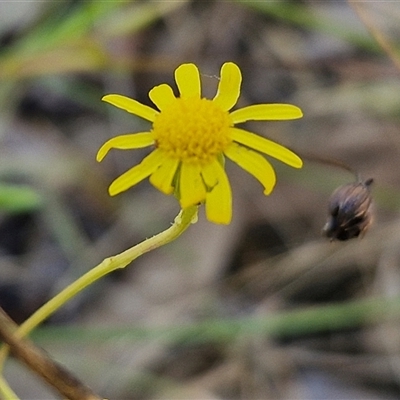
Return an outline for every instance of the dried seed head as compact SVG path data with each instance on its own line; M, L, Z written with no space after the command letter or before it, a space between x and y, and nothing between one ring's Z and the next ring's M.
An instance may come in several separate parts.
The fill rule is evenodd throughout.
M323 229L323 232L331 241L336 240L345 241L359 236L363 236L371 224L373 219L372 212L372 197L370 191L370 186L374 179L366 179L368 180L343 185L336 189L330 197L329 208L329 215L328 220Z

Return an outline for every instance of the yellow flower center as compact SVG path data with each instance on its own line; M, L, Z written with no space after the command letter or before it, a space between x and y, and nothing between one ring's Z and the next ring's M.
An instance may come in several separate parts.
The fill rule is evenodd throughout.
M217 155L222 153L229 145L232 141L229 131L229 129L233 124L228 112L224 111L212 101L207 99L185 98L177 98L173 103L165 108L156 118L154 122L152 131L157 147L161 150L167 153L169 157L178 159L184 162L204 165L212 161Z

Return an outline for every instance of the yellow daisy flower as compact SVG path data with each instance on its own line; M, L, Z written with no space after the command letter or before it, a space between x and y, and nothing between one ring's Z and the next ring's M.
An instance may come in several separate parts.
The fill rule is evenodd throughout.
M224 157L230 159L258 179L264 187L264 194L270 194L276 182L275 172L271 165L259 152L275 158L295 168L302 168L302 160L294 153L281 145L235 126L237 124L252 120L290 120L302 117L302 112L298 107L288 104L261 104L253 105L229 112L236 103L240 93L241 72L238 66L230 61L222 66L217 93L212 100L201 97L201 86L199 70L193 63L182 64L175 71L175 80L181 96L176 97L168 84L162 84L150 90L149 97L159 110L154 109L135 100L118 94L105 95L102 100L152 122L151 131L120 135L109 140L98 150L97 161L101 161L110 149L132 149L153 146L153 151L138 164L114 180L109 188L110 195L115 195L128 189L147 177L154 186L165 194L175 193L183 209L199 203L205 203L207 220L217 223L228 224L232 217L232 196L230 184L224 168Z

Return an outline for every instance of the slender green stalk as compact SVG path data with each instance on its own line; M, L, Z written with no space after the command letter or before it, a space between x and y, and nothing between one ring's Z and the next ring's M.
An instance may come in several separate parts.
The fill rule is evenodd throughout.
M59 394L68 399L73 400L102 400L102 398L94 392L64 367L60 364L56 362L44 351L33 344L33 342L25 338L18 338L15 333L19 327L5 312L1 307L0 309L0 336L2 341L8 345L14 357L20 361L45 382L52 387L57 390ZM15 400L14 395L10 392L5 394L4 400Z
M276 338L294 337L322 332L361 327L393 321L398 321L400 316L400 296L390 298L379 297L361 299L319 306L303 307L292 310L282 310L264 315L252 315L240 317L207 319L184 324L174 324L170 326L154 327L129 326L121 327L88 329L87 327L44 327L35 332L35 339L42 341L83 342L97 342L101 343L106 340L124 338L134 341L167 340L172 344L187 343L195 344L201 342L226 344L240 337L265 335Z
M172 241L182 234L197 217L197 206L192 206L181 211L170 228L134 246L119 254L105 259L99 264L64 289L40 308L23 323L20 326L16 333L20 338L28 334L72 298L88 286L109 273L118 269L124 268L137 258L145 253L162 246ZM0 352L0 367L1 369L8 354L8 347L4 345Z
M0 398L5 399L19 400L19 398L10 387L7 382L1 374L0 375Z

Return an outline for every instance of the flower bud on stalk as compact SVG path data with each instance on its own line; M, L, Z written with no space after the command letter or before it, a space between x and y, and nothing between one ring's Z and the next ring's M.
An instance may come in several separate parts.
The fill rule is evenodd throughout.
M344 241L364 235L372 223L373 218L372 213L372 197L370 191L370 186L373 181L372 177L364 181L360 181L353 183L343 185L336 189L330 197L329 208L329 217L323 229L323 233L332 241L335 240Z

